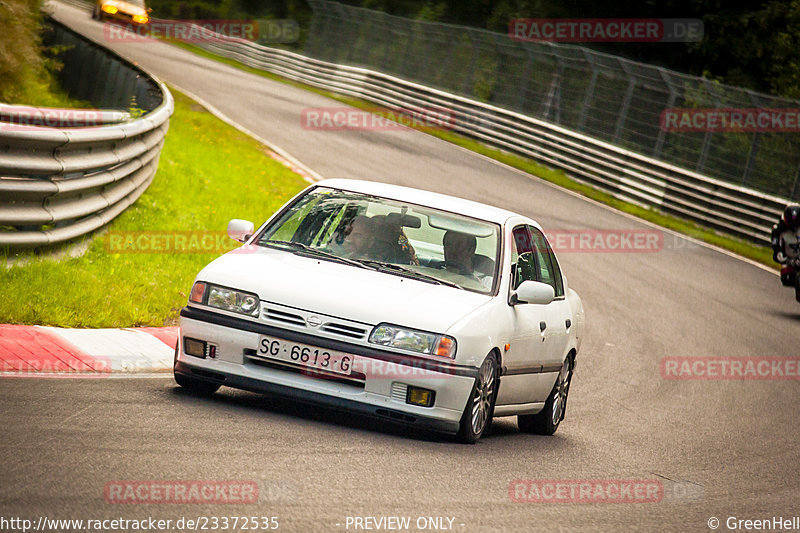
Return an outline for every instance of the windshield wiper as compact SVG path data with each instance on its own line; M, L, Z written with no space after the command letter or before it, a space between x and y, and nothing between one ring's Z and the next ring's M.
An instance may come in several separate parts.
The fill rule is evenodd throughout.
M375 260L368 260L359 260L359 262L374 268L399 273L406 276L423 281L464 289L462 286L450 281L441 279L431 275L425 274L401 265Z
M271 245L282 245L287 246L301 252L305 252L309 255L321 257L334 261L362 268L370 268L369 266L357 261L343 257L338 256L332 253L311 247L303 243L295 241L273 240L262 241L262 244Z

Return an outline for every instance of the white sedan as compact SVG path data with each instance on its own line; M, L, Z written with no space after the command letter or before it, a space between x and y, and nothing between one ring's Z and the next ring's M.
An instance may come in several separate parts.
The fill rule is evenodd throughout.
M540 226L531 219L495 207L420 190L363 181L337 179L318 182L288 202L256 231L251 222L232 220L227 234L244 245L213 261L198 274L187 305L182 311L174 368L176 383L197 393L212 394L222 385L315 403L457 435L465 442L474 443L485 433L494 417L517 415L520 431L552 435L564 418L567 396L584 330L584 312L580 298L570 287Z

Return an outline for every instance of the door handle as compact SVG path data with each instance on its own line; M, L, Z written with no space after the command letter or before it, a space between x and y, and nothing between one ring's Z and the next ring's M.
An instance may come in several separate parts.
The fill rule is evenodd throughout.
M565 324L566 324L566 328L569 329L571 326L571 321L570 319L566 319Z
M539 325L540 329L541 333L542 332L546 329L547 325L545 321L540 321Z

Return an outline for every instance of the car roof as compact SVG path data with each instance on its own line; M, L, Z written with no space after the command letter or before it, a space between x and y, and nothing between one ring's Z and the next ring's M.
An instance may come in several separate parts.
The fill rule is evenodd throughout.
M511 211L456 197L408 187L363 180L336 178L323 180L315 183L314 186L322 186L378 196L415 204L431 207L445 211L461 214L475 218L500 224L504 224L508 219L514 217L529 219Z

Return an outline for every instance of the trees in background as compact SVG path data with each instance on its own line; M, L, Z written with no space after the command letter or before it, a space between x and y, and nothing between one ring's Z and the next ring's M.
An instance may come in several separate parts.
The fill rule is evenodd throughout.
M699 18L704 22L705 38L699 43L648 43L588 44L591 48L695 75L701 75L730 84L788 97L800 98L800 0L616 0L612 2L593 0L341 0L345 3L383 11L400 16L467 25L506 33L510 20L517 18ZM304 0L148 0L158 16L176 18L234 18L257 17L293 18L306 28L311 15L310 8Z

